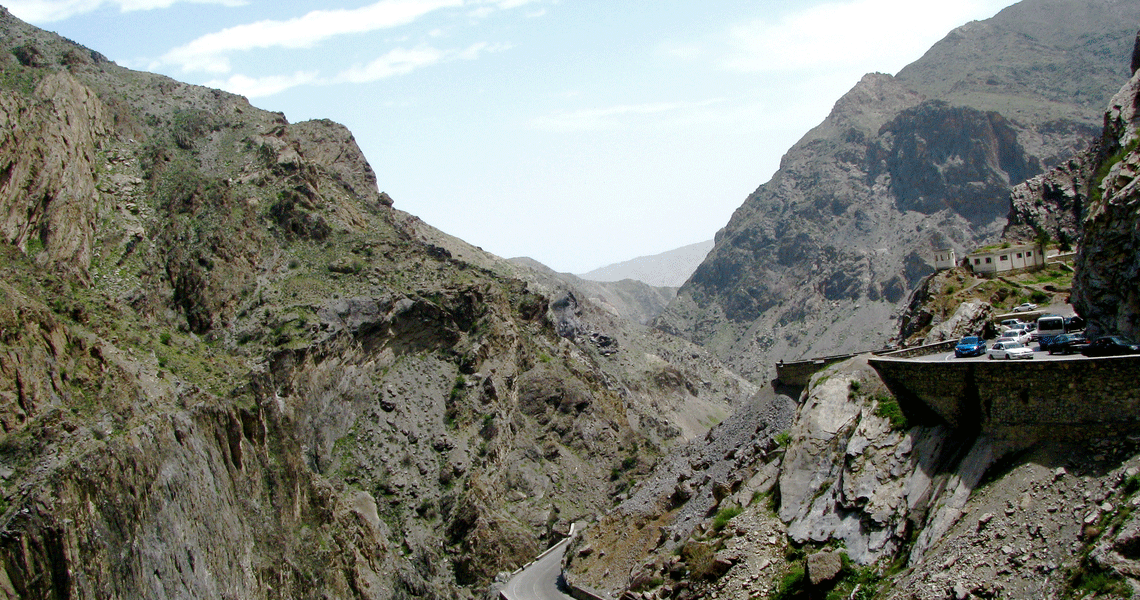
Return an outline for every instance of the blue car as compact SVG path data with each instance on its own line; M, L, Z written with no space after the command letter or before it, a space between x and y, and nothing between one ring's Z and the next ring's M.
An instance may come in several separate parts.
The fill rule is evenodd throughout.
M968 336L961 339L955 348L955 357L981 356L987 352L986 342L976 336Z

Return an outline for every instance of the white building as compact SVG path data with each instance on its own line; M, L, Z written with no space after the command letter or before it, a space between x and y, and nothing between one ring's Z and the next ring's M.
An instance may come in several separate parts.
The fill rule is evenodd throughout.
M1015 270L1039 268L1045 265L1045 253L1039 245L1035 244L1012 245L1005 247L982 249L969 254L966 258L966 262L975 274L988 276Z
M941 270L953 268L957 266L957 259L955 250L951 249L945 249L943 250L936 250L934 254L934 265L936 270Z

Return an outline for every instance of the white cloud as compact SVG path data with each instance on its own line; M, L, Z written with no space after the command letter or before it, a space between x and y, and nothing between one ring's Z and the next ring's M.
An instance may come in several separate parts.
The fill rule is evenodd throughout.
M123 12L168 8L177 3L183 2L229 6L244 6L247 0L10 0L4 3L12 14L25 21L37 24L42 24L64 20L76 16L92 12L106 5L116 6Z
M570 132L608 130L625 127L651 116L654 126L659 126L667 120L662 117L667 115L675 122L688 122L706 120L711 116L703 113L707 107L723 103L722 99L711 99L699 102L665 102L623 105L592 109L564 112L538 117L531 121L531 125L537 129L559 132Z
M932 3L909 0L856 0L821 4L771 20L759 19L730 28L729 36L731 49L721 65L730 70L746 72L784 72L854 68L866 70L895 71L916 59L935 42L952 29L970 20L990 17L1001 8L1010 4L1009 0L966 0Z
M319 75L315 72L298 72L291 75L283 75L254 78L239 74L230 77L224 80L207 81L206 86L221 89L250 98L269 96L297 86L309 84L317 82Z
M508 46L479 43L464 49L444 50L425 46L412 49L397 48L364 65L355 66L345 70L330 79L322 79L317 71L299 71L289 75L279 75L260 77L252 77L240 74L207 82L205 86L218 88L252 98L270 96L301 85L324 85L342 83L365 83L410 73L418 69L453 60L474 60L484 53L506 50Z
M344 71L334 78L335 82L364 83L412 72L413 70L438 63L444 59L447 54L443 51L428 47L422 47L410 50L399 48L391 51L365 65L353 67Z
M335 36L373 31L408 24L438 9L463 5L463 0L383 0L358 9L317 10L300 17L288 20L266 20L234 27L206 35L168 52L160 59L161 63L177 65L184 71L200 71L218 73L230 72L230 64L226 55L231 52L278 47L289 48L308 48Z
M356 66L342 72L332 79L333 83L366 83L394 76L407 74L417 69L453 60L476 60L482 53L503 51L509 46L478 43L464 49L454 50L442 50L430 47L421 47L413 49L397 48L363 66Z

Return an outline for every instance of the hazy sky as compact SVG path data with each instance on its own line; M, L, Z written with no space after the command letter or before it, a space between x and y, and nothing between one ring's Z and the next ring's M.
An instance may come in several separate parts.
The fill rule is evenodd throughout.
M0 0L15 16L97 50L121 65L246 95L255 106L285 113L290 122L325 117L348 125L396 206L451 234L503 257L530 256L559 271L577 272L710 239L753 190L772 176L784 151L828 114L832 104L867 72L895 73L959 25L994 15L1011 0L916 1L912 0L793 1L783 0L327 0L323 3L273 0Z

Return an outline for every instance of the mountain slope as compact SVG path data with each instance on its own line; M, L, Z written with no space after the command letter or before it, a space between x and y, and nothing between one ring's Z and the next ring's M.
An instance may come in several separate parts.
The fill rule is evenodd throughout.
M932 251L952 247L960 254L1000 234L1008 214L1010 188L1087 147L1099 124L1101 108L1126 74L1140 6L1107 0L1064 2L1028 0L987 21L960 27L896 77L869 74L836 104L831 114L787 152L775 177L748 197L717 237L714 248L655 325L697 341L755 381L768 379L777 360L879 348L887 340L901 304L920 279L932 271ZM1061 79L1071 92L1056 92L1052 84Z
M512 570L567 533L570 522L601 512L667 447L703 432L756 389L686 342L613 319L602 309L547 286L542 275L491 256L394 209L348 130L327 120L296 123L254 107L241 97L121 68L95 52L0 13L0 296L0 597L473 598L501 571Z
M578 275L582 279L604 282L619 281L623 279L634 279L654 286L671 287L679 287L684 283L713 247L713 241L692 244L656 255L640 257L626 261L609 265Z

